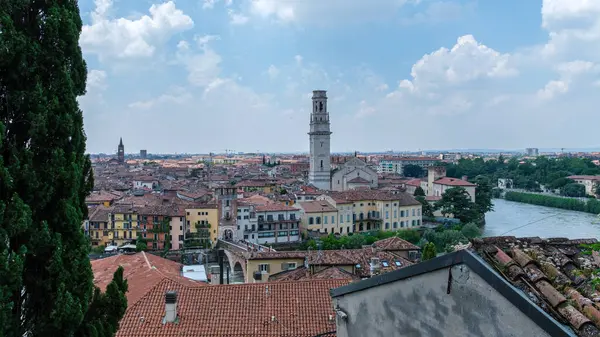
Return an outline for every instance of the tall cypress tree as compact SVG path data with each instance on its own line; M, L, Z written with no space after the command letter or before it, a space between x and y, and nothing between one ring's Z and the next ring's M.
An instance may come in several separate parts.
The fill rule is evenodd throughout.
M125 310L127 284L122 278L122 270L117 271L105 294L94 291L92 271L88 257L89 243L81 228L87 209L84 200L89 193L93 184L90 160L85 154L85 135L83 129L83 117L76 98L84 94L87 71L78 42L82 24L76 0L0 0L0 336L108 336L113 335Z

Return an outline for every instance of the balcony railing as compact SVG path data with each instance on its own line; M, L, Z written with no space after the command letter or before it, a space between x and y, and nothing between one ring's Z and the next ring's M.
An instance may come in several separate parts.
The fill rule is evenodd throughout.
M258 222L259 224L268 223L293 223L298 222L301 220L299 219L284 219L274 218L270 219L268 218L266 219L258 218Z
M361 217L357 216L354 218L354 222L369 221L381 221L383 220L381 216L376 214L368 214L368 215Z

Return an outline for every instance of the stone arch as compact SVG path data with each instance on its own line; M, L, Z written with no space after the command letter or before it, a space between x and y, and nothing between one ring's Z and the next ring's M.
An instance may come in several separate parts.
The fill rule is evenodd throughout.
M236 262L233 269L233 282L236 283L244 283L245 279L245 274L242 266L240 262L238 261L236 261Z
M244 257L237 254L227 249L224 249L225 254L227 257L229 265L230 272L231 274L229 275L235 274L236 268L237 265L238 271L240 267L242 272L240 281L245 282L246 278L246 261ZM236 281L238 280L233 280Z

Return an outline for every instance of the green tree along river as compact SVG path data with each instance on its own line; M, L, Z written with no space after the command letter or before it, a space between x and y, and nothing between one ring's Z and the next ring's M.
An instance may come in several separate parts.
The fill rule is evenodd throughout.
M537 236L546 238L553 237L565 237L573 239L578 238L600 238L600 218L593 214L534 205L516 202L508 201L501 199L493 199L494 211L486 213L486 222L482 236L493 236L508 235L520 237Z

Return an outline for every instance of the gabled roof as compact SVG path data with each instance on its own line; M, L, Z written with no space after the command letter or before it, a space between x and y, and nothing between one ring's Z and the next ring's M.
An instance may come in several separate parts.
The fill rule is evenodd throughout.
M436 184L450 186L473 187L477 185L466 181L461 179L455 178L445 177L443 177L433 182Z
M358 176L348 181L348 183L359 184L370 184L370 182L362 177Z
M229 336L233 337L274 336L314 336L336 330L335 315L329 294L330 289L348 284L349 280L319 280L231 285L199 286L187 286L166 278L150 290L147 295L128 308L117 333L116 337L159 336L164 337ZM177 322L164 324L162 319L165 315L165 295L167 291L177 291Z
M464 264L510 302L524 314L552 336L572 336L572 334L562 325L545 312L533 302L529 298L526 294L513 286L488 265L482 258L471 251L467 250L461 250L388 273L374 277L334 289L329 294L334 298L376 287L382 285L400 281L424 274L451 267L455 265Z
M419 247L405 240L398 237L390 237L390 238L379 240L372 244L376 247L381 250L388 251L397 251L416 250L420 250Z
M142 252L130 255L123 254L91 261L92 269L94 276L94 284L104 291L106 287L112 280L114 272L121 266L124 268L124 278L127 279L129 288L127 293L128 305L131 306L144 296L157 284L166 279L171 279L184 284L198 286L207 285L181 276L181 264L150 254Z

